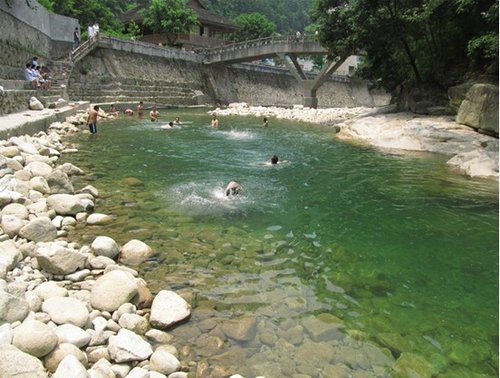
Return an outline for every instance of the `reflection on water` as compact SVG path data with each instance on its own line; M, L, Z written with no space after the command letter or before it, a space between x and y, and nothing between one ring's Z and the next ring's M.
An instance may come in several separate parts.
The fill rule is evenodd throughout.
M122 244L133 238L141 239L160 252L157 259L140 266L153 291L168 287L190 297L194 307L191 321L172 330L178 345L193 345L183 350L181 360L208 361L210 375L237 372L245 376L288 377L333 377L354 374L361 376L436 376L449 377L498 376L498 183L468 179L450 172L443 157L426 154L405 155L383 154L370 149L337 142L329 129L275 120L267 130L253 125L248 118L225 117L218 131L207 127L208 116L190 111L181 117L193 123L174 130L159 130L145 120L135 125L130 119L102 125L98 139L89 141L82 137L80 151L73 162L92 173L95 184L105 195L96 206L100 211L118 216L112 226L85 230L85 241L104 233ZM231 179L242 183L242 194L226 198L224 188ZM274 153L289 162L275 166L266 164ZM140 184L123 184L132 175ZM172 118L178 114L162 112L162 116Z

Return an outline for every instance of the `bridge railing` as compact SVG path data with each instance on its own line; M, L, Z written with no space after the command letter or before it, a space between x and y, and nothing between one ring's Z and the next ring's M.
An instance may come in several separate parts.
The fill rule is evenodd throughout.
M217 47L211 48L207 48L198 50L196 51L206 56L210 56L216 54L244 49L247 49L253 47L258 47L271 44L286 43L298 43L313 42L317 42L317 39L305 36L298 37L295 35L288 35L284 36L276 36L245 41L243 42L236 42Z

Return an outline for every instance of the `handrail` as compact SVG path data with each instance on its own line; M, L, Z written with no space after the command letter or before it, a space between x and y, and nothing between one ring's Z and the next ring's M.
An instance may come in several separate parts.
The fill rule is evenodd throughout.
M296 35L287 35L285 36L277 36L262 38L240 42L236 42L219 47L200 49L199 52L204 54L209 55L249 48L262 46L270 44L283 43L296 43L315 42L319 42L314 38L306 36L297 37Z

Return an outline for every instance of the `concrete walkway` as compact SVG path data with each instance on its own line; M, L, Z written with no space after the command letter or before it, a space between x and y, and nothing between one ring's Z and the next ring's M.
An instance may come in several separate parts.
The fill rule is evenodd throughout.
M85 101L73 102L61 108L55 109L46 109L37 111L33 110L28 110L16 113L13 113L0 116L0 139L7 139L13 136L18 136L27 134L31 135L41 131L45 131L52 123L64 121L66 117L73 115L80 111L86 110L89 106L89 102Z

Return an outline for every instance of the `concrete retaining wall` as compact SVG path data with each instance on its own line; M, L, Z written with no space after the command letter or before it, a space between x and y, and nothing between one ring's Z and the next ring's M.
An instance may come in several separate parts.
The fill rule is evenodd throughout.
M253 105L263 105L290 106L303 103L303 93L301 87L292 75L288 73L267 72L263 70L229 67L222 65L204 65L196 62L177 59L170 59L138 53L119 51L99 47L75 65L69 83L71 99L77 99L78 92L71 96L71 87L76 84L81 88L82 83L99 98L100 83L107 85L111 82L127 84L129 90L135 92L144 88L144 81L154 84L182 86L200 92L211 100L209 105L236 102L246 102ZM364 81L351 81L341 82L329 79L318 91L319 107L340 107L373 106L375 102ZM116 91L117 101L119 96L127 96L124 84L120 93L120 88ZM131 90L130 85L135 80L138 86ZM193 105L187 97L185 105ZM144 97L150 97L149 93L144 93Z

